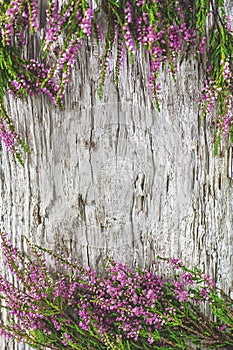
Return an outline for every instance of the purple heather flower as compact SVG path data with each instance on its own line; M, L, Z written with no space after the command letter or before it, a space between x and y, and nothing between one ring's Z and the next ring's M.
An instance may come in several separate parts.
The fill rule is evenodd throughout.
M92 7L90 7L86 10L85 15L85 16L82 20L80 24L80 26L83 30L84 33L88 36L92 35L91 34L91 23L93 16L93 11Z
M179 267L181 264L180 260L176 258L172 258L170 261L170 264L176 267Z
M129 25L125 25L123 26L124 32L124 34L125 44L128 49L128 50L134 54L136 54L136 49L133 37L131 32L128 26Z
M200 297L204 299L205 300L209 300L210 290L208 288L204 288L200 290Z
M223 324L219 327L220 332L221 331L224 331L227 327L225 323Z
M13 131L12 130L7 122L3 119L1 120L0 121L0 137L3 142L9 153L14 153L15 147L17 143L17 136L15 132Z
M227 29L230 33L232 31L231 18L229 15L226 16L227 20Z
M127 24L131 24L133 21L131 6L132 5L128 2L126 2L125 12L125 16L126 22Z
M183 273L185 274L181 274L180 277L183 281L188 283L192 285L194 284L193 275L190 273Z
M199 50L202 55L205 51L206 47L206 38L207 37L203 36L201 42L199 46Z
M148 343L152 344L154 341L153 335L149 336L147 340L148 340Z

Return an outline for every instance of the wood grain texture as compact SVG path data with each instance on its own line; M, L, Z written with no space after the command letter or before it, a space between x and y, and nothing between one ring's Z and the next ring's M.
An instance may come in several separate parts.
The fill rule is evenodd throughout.
M161 90L160 112L158 112L149 98L147 86L148 63L142 51L135 59L134 68L126 60L121 76L118 90L113 84L114 76L110 75L105 86L103 100L98 100L97 93L101 50L94 43L90 42L82 47L66 98L64 111L56 110L45 97L31 98L24 102L7 97L6 101L8 110L16 122L17 128L23 135L31 151L23 168L2 148L0 162L0 207L1 223L17 247L24 248L22 235L29 237L31 241L49 249L65 252L84 264L100 269L102 258L108 254L128 265L149 268L159 273L166 273L166 269L157 262L156 255L178 257L189 266L197 265L213 276L217 283L228 293L232 291L233 227L233 192L232 179L229 175L230 160L228 144L222 145L220 156L214 158L213 151L214 134L210 119L203 121L198 113L197 98L202 86L202 69L196 61L191 60L180 65L176 85L166 69L160 76ZM9 350L30 349L23 345L8 343L1 339L1 349Z

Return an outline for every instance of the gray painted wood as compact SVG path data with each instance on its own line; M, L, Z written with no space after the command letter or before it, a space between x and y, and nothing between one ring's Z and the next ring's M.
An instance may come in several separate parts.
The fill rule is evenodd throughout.
M27 235L31 241L47 248L65 252L84 264L100 269L102 258L108 254L128 265L151 269L159 273L166 273L166 268L157 263L156 255L178 257L189 266L197 265L213 276L219 286L229 293L232 289L233 227L232 211L233 207L233 188L230 167L230 148L227 142L222 144L220 156L214 157L213 152L214 131L210 120L202 120L198 112L197 100L203 80L201 67L193 59L180 65L176 85L166 69L161 75L160 80L162 90L160 100L160 114L149 99L147 85L148 63L142 52L136 57L134 68L125 62L121 75L119 90L114 86L112 74L108 77L102 101L97 98L97 79L101 52L92 42L82 47L66 98L64 111L56 110L45 97L31 98L24 102L10 98L6 100L8 110L31 150L23 168L2 149L0 163L0 207L1 223L16 246L23 247L22 235ZM2 349L26 349L27 347L11 343L7 346L2 338Z

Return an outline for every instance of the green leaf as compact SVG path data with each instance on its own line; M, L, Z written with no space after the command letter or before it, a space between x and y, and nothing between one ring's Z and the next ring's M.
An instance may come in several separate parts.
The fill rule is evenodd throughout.
M219 148L221 143L221 136L219 132L217 135L217 138L214 145L214 155L217 156L219 152Z

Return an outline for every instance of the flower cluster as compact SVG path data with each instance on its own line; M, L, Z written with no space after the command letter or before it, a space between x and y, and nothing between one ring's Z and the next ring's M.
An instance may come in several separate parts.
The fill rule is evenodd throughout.
M130 52L133 54L136 54L136 50L135 41L134 41L132 32L130 29L130 24L131 26L133 22L133 18L131 4L128 2L126 2L125 13L125 22L122 28L123 28L124 34L125 45L129 51Z
M211 291L215 286L214 282L209 275L204 274L197 270L195 274L184 267L178 259L170 259L170 263L175 270L180 269L184 272L175 275L177 280L173 284L173 290L175 298L182 302L191 302L198 303L208 301L211 303L210 297L211 295ZM200 287L196 288L197 281Z
M116 338L120 340L123 336L127 338L132 338L137 341L143 327L149 329L151 333L156 329L161 329L165 322L162 315L155 313L156 304L161 303L163 299L163 290L164 282L158 277L149 272L141 273L132 271L120 263L111 262L106 270L106 276L98 279L94 286L89 285L93 295L94 302L92 306L92 312L95 316L101 326L101 332L111 333L117 328Z
M14 126L4 107L3 99L2 101L0 97L0 137L8 152L10 153L14 153L18 161L23 165L23 161L18 150L20 146L24 149L25 152L28 152L28 148L22 140L19 134L16 133Z
M233 75L230 59L229 57L220 62L220 71L217 79L213 79L210 75L207 79L200 98L200 106L202 114L206 115L210 118L213 114L214 111L218 115L213 119L212 119L216 126L218 131L224 138L232 133L233 121L232 109L233 105L233 95L232 91ZM210 66L209 71L212 70Z
M130 349L158 349L162 347L169 349L186 349L188 340L196 344L204 344L208 347L229 345L233 346L232 330L233 324L231 305L226 296L221 297L216 293L214 284L210 277L197 270L190 271L176 259L171 259L170 263L174 266L176 272L170 280L164 279L149 271L135 271L118 262L110 260L106 263L103 275L99 275L89 267L84 267L52 252L32 245L28 242L29 253L21 252L13 247L6 234L1 233L1 249L5 266L9 269L13 277L9 279L0 274L0 282L1 306L5 306L8 311L8 323L0 322L0 334L5 337L10 337L38 348L46 347L53 349L73 348L86 349L106 349L111 348L122 349L126 346ZM208 303L216 317L216 322L212 321L205 316L201 310L202 303ZM52 270L47 267L51 261L56 268Z
M11 81L9 88L9 94L16 96L23 96L26 92L29 96L33 96L37 94L45 93L49 97L54 104L56 103L55 98L59 87L56 84L52 78L48 79L45 86L42 87L42 81L46 78L48 74L48 70L43 63L39 63L32 59L28 63L25 67L25 72L18 76L17 79ZM62 99L63 95L59 97Z
M52 48L52 50L59 48L61 40L64 40L64 45L60 48L57 59L47 73L47 75L42 82L42 89L47 82L55 77L60 80L59 88L53 96L53 99L57 105L63 97L65 89L70 80L71 70L74 66L78 50L80 49L84 37L89 37L91 34L93 11L92 7L86 0L82 3L72 1L68 1L66 5L61 9L58 8L57 1L51 0L49 3L49 7L47 11L47 30L42 44L43 56L45 58ZM65 41L64 38L64 33L65 35Z
M1 29L2 45L10 45L13 38L17 39L20 45L25 45L26 43L25 34L25 30L29 29L33 33L37 31L39 26L38 21L38 7L37 0L29 0L31 1L23 0L14 0L9 2L8 6L6 11L2 17L1 25Z
M76 323L76 318L72 316L73 313L71 307L75 310L83 308L83 304L77 293L77 289L79 284L69 272L69 268L66 269L66 274L57 272L53 276L46 266L46 261L43 254L31 246L31 254L26 256L13 247L6 234L1 233L1 246L4 259L4 263L17 281L17 286L2 275L0 275L0 292L9 310L9 314L12 321L7 325L1 324L0 334L5 337L13 337L18 341L23 341L31 345L44 346L39 339L41 334L45 334L47 345L54 349L56 346L66 345L73 342L77 338ZM88 340L83 339L84 343L88 344ZM80 346L82 342L82 338L80 339Z
M10 126L4 119L0 121L0 138L1 138L9 153L13 153L14 151L15 144L17 143L16 139L17 137L16 133L10 129Z
M180 7L175 7L176 4L171 3L165 12L162 2L158 1L153 14L153 18L151 20L151 11L143 11L142 15L138 17L137 22L138 39L140 44L147 48L151 58L150 61L150 67L149 86L153 93L156 93L158 89L158 85L156 82L160 71L167 61L169 66L169 70L175 73L177 68L177 57L184 45L186 45L186 50L191 47L195 47L197 35L193 29L188 27L188 24L184 20L184 14ZM169 14L174 12L177 13L177 20L175 21L168 22Z

